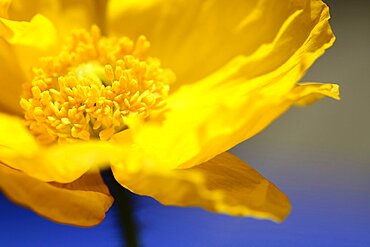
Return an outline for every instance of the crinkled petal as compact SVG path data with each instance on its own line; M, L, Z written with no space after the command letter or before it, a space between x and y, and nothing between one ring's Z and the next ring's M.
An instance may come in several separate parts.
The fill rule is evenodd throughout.
M186 206L194 206L201 207L207 210L237 216L245 216L265 219L269 219L280 222L289 214L291 206L287 197L269 181L263 177L255 170L233 155L228 153L223 153L209 161L191 169L177 170L170 170L156 169L154 164L151 169L146 166L146 168L130 170L123 164L112 165L115 178L125 187L137 194L150 196L154 198L165 205Z
M75 180L91 169L97 167L103 168L109 166L110 163L122 159L122 155L121 148L108 142L95 141L83 142L68 144L53 145L46 147L39 145L33 137L23 125L23 123L20 119L2 114L0 114L0 161L15 169L20 170L28 175L43 181L54 181L62 183L67 183Z
M111 0L108 7L108 16L109 26L114 34L121 35L127 35L133 38L142 34L146 35L151 42L153 55L160 58L164 65L169 67L175 71L179 83L174 88L184 83L193 83L220 69L224 70L226 65L233 66L233 70L225 71L229 77L241 77L245 80L255 76L271 72L290 60L290 66L296 66L298 61L306 67L316 59L333 41L333 36L327 21L329 17L328 8L321 0L300 0L296 1L284 0L270 0L248 1L236 0L228 1L218 0L204 1L164 0L127 1ZM306 52L314 52L312 58L302 55Z
M110 194L102 179L98 173L88 173L72 183L66 184L47 183L31 177L20 171L8 167L0 163L0 190L11 200L16 203L31 209L38 214L57 222L62 223L80 226L92 226L100 223L105 218L105 213L110 207L113 202L113 199Z
M330 17L328 7L320 1L312 1L311 5L307 5L306 8L297 11L288 18L281 27L277 35L272 43L264 44L250 56L239 55L219 70L207 77L197 82L205 89L211 90L216 87L232 87L236 90L246 93L259 88L268 87L276 94L287 94L301 78L314 61L323 54L325 50L331 46L335 40L334 36L328 22ZM301 38L301 28L309 26L306 35ZM311 22L305 19L308 15L312 18ZM311 24L308 25L306 21Z
M295 102L296 107L297 106L304 106L309 105L324 97L329 97L333 98L337 100L340 100L339 91L339 85L333 84L310 83L309 83L308 82L304 83L298 85L301 85L293 89L293 94L301 95L299 96L300 99Z

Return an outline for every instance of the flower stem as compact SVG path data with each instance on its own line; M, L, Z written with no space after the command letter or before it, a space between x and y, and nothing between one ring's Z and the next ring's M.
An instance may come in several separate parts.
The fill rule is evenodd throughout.
M122 232L121 232L124 237L125 241L125 246L130 247L137 247L139 246L137 225L136 224L134 214L134 207L131 194L128 190L123 187L115 180L111 171L109 171L107 175L109 176L107 183L110 188L111 192L115 199L116 207L118 211L118 216L119 224L121 228Z

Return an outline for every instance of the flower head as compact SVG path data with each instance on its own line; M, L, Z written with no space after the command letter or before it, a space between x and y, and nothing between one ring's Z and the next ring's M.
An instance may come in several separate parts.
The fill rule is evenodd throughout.
M307 105L325 96L339 99L338 86L333 84L297 83L310 66L335 41L328 22L329 16L328 8L321 0L277 1L187 1L179 0L117 1L81 1L71 3L67 1L36 2L0 0L0 52L1 56L0 81L0 158L0 188L12 200L58 222L87 226L99 223L113 201L97 170L111 165L115 177L121 185L138 194L151 196L166 205L197 206L216 212L282 221L290 211L289 199L270 182L241 160L226 151L241 142L257 134L292 105Z

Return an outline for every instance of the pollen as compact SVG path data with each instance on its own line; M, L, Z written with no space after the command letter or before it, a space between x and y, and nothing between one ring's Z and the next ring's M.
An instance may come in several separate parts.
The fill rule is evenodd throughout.
M126 37L119 38L102 36L98 27L94 25L90 31L82 30L74 31L57 56L41 58L39 66L32 69L33 79L25 84L20 104L25 113L26 124L39 141L45 144L56 142L72 142L94 138L108 140L116 133L128 129L127 120L132 115L144 120L150 117L151 112L159 110L165 106L170 87L175 80L175 75L171 70L162 68L159 59L151 57L147 55L150 44L144 36L140 36L135 42Z

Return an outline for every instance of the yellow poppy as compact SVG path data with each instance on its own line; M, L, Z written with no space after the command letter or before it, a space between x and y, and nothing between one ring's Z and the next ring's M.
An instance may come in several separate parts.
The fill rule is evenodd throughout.
M97 170L111 165L115 177L121 185L137 194L151 196L166 205L195 206L221 213L282 221L290 211L289 199L270 182L241 160L226 151L241 142L257 134L292 105L307 105L325 96L339 99L338 86L333 84L305 83L297 84L307 69L335 40L328 22L329 16L328 8L321 0L197 1L170 0L120 1L42 1L0 0L0 110L0 189L11 199L54 221L70 224L88 226L100 223L113 201Z

